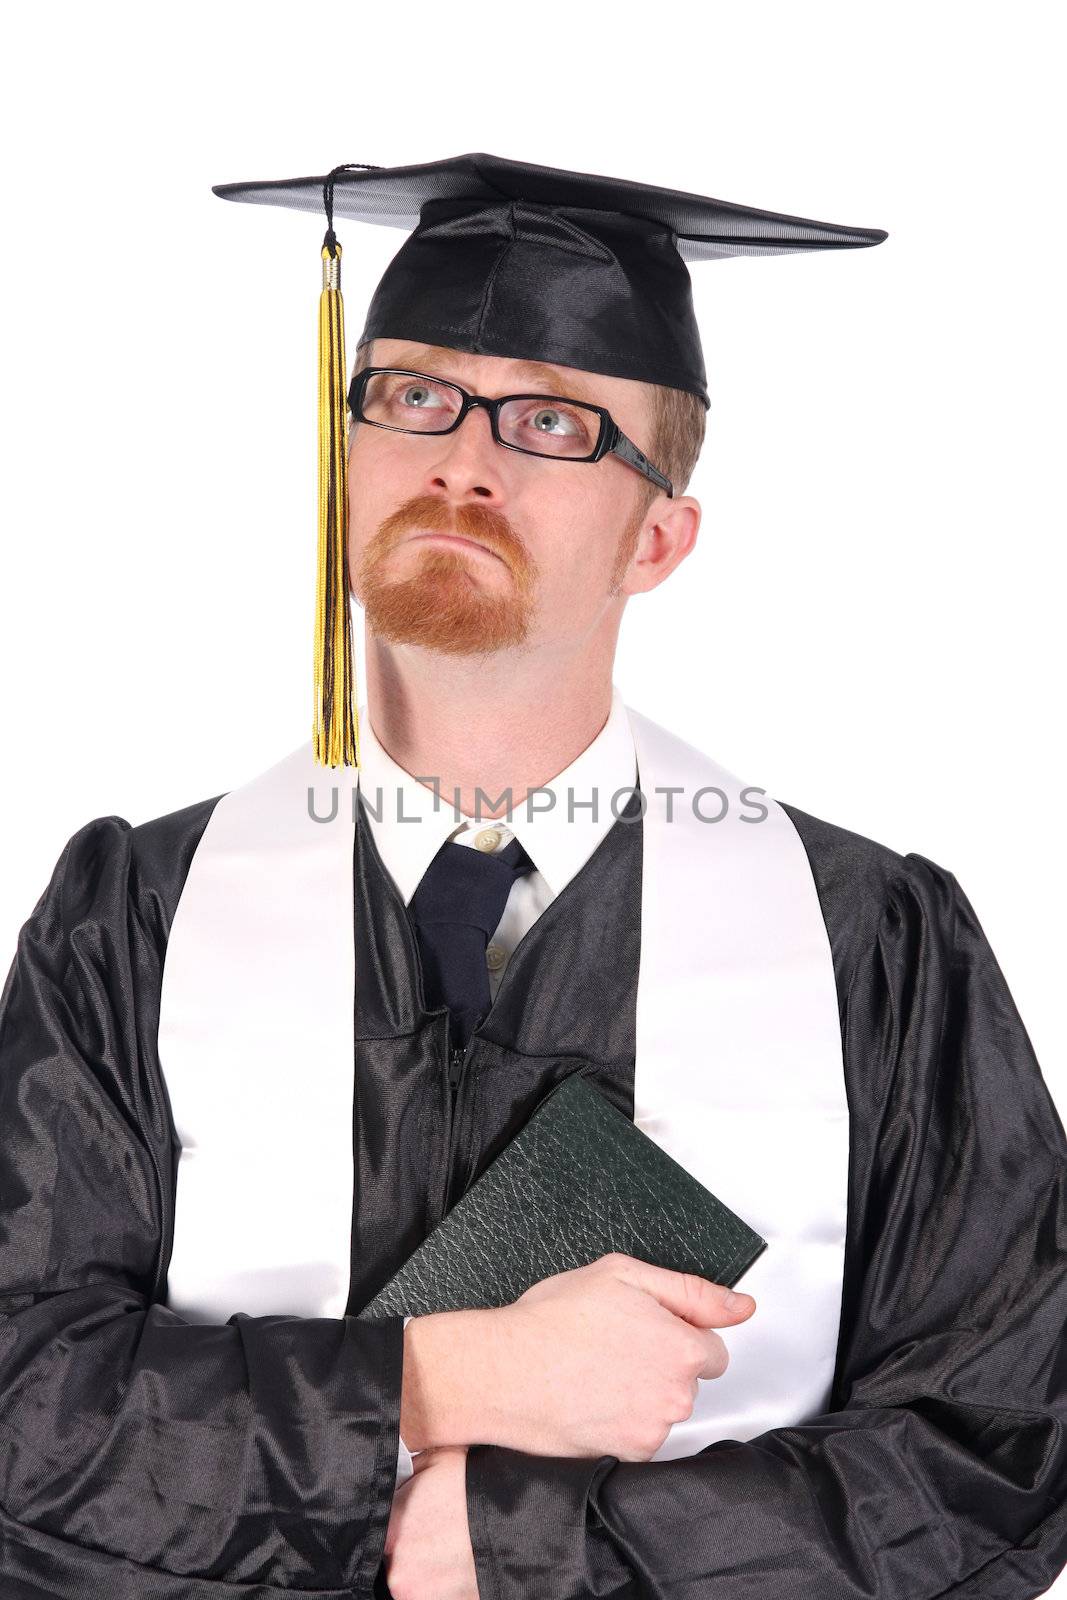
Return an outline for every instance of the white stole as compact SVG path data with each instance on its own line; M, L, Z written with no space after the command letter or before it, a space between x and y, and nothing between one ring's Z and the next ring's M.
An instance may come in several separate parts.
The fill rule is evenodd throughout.
M838 1340L847 1204L849 1134L837 992L829 944L806 852L785 811L667 730L627 706L644 796L641 953L636 1014L635 1123L769 1242L739 1285L758 1302L746 1323L720 1331L732 1358L722 1378L701 1381L691 1418L674 1425L654 1460L689 1455L722 1438L750 1439L766 1429L799 1423L827 1409ZM158 1050L181 1148L167 1304L188 1320L223 1323L234 1313L342 1317L350 1284L354 1030L353 838L355 772L317 768L309 741L264 773L219 798L197 848L174 916L163 972Z

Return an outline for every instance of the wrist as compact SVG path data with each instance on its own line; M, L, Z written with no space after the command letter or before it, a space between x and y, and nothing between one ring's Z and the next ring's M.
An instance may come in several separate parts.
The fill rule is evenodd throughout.
M416 1452L438 1446L496 1442L507 1385L501 1379L497 1332L500 1312L493 1308L474 1308L412 1317L404 1330L403 1375L399 1430L409 1451Z

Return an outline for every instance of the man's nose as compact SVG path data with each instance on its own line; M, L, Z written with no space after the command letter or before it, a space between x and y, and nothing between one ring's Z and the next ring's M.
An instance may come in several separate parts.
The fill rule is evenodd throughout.
M494 441L490 415L486 407L477 405L471 407L457 428L450 433L436 436L433 441L438 447L435 459L427 465L428 476L435 486L443 486L457 494L473 493L483 497L501 498L502 494L502 448Z

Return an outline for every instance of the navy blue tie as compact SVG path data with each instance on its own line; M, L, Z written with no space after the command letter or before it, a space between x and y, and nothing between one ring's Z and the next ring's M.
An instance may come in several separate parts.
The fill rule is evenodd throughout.
M491 853L447 840L428 866L409 903L409 914L413 922L422 961L426 1003L431 1009L447 1004L452 1016L451 1044L465 1048L471 1035L491 1007L491 994L486 955L488 942L499 923L514 881L534 869L534 863L516 837L502 850Z

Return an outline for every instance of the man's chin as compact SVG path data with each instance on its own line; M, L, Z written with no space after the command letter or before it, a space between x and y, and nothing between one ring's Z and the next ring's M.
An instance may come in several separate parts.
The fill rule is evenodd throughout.
M501 630L436 626L398 625L390 617L380 617L368 610L366 614L366 629L379 640L394 645L411 645L454 656L484 655L515 646L523 641L523 637L502 634Z
M468 591L465 596L446 596L439 591L427 595L421 586L408 581L369 591L362 600L366 629L380 640L394 644L416 645L450 655L485 654L524 643L528 631L513 605L492 604Z

